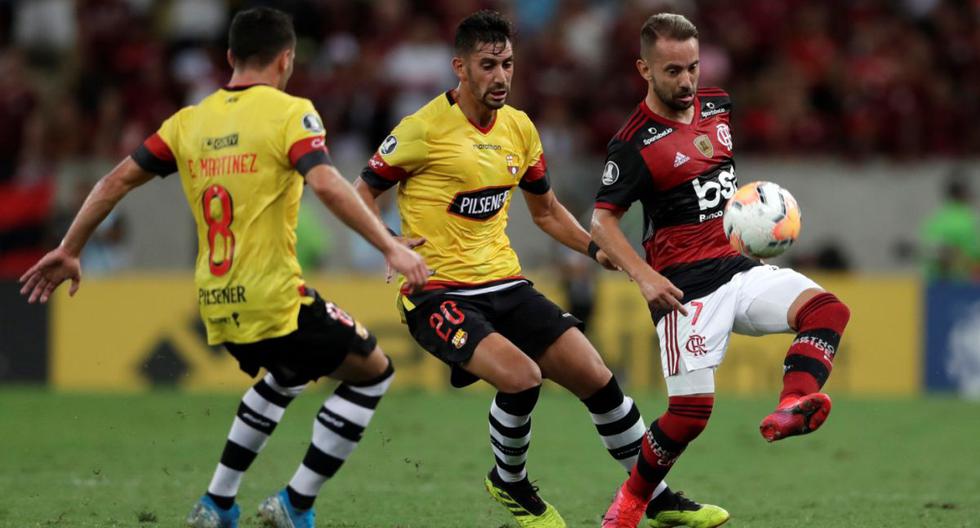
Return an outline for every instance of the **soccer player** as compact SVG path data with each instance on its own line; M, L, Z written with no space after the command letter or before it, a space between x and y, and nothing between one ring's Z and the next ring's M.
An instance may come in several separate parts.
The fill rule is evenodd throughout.
M264 368L268 372L243 396L211 483L186 520L189 526L216 528L236 527L240 511L234 500L244 474L281 419L286 407L310 381L328 375L342 382L318 411L308 452L287 487L261 503L259 514L274 527L313 527L313 502L322 485L331 478L356 446L393 377L392 364L377 345L375 337L341 309L304 284L295 251L297 217L304 181L329 209L381 251L394 269L404 274L407 288L422 286L430 273L421 258L392 237L331 163L320 118L309 100L290 96L283 91L294 67L295 36L291 19L285 13L264 7L236 13L230 28L228 58L233 70L229 84L194 106L184 108L170 118L132 154L101 179L86 200L60 246L43 257L21 279L30 302L46 302L59 283L71 279L70 295L77 291L81 277L78 255L97 226L126 194L154 177L178 173L198 229L199 247L195 275L200 310L211 345L223 344L251 377Z
M451 366L451 383L459 388L482 378L498 390L489 412L490 441L495 461L484 482L489 494L511 512L521 527L560 527L566 525L555 508L541 499L529 480L525 465L530 439L530 418L543 378L549 378L571 391L584 402L610 455L628 470L633 466L644 428L640 413L578 327L581 323L535 290L525 277L505 232L508 208L515 186L521 189L535 223L554 239L583 254L590 254L590 236L557 200L550 187L538 132L526 114L506 105L514 67L510 23L495 11L480 11L466 18L457 27L452 65L460 85L440 95L401 122L383 142L354 186L370 206L384 192L398 184L398 204L406 243L421 253L435 272L420 294L403 289L398 303L412 336L422 347ZM675 495L661 485L657 490L667 503L676 504ZM609 267L605 254L594 248L590 255Z
M648 93L609 144L607 160L598 191L592 223L592 238L636 283L650 307L661 345L661 358L669 399L668 410L647 429L637 466L618 492L604 519L602 527L636 527L653 492L687 446L706 427L714 402L714 371L722 362L731 331L749 335L797 332L784 362L783 387L776 410L762 421L760 431L767 441L808 433L820 427L832 407L829 397L819 391L830 373L834 356L850 312L841 301L798 272L762 264L738 254L730 247L722 227L723 206L737 188L734 169L729 96L718 88L698 89L699 52L697 28L681 15L662 13L648 19L642 29L638 72L648 83ZM618 225L621 217L634 201L642 202L648 232L644 242L646 260L635 253ZM728 520L727 512L717 511L694 526L711 528Z

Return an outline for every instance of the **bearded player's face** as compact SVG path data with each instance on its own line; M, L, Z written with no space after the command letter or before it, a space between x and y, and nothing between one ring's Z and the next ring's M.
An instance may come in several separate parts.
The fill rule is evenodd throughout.
M487 107L494 110L503 107L510 90L513 73L513 53L510 41L502 43L478 43L475 50L467 56L463 58L464 64L461 78L462 88L470 91L474 99L480 101Z
M699 51L698 40L693 38L682 41L660 38L648 51L646 60L650 69L650 81L656 95L665 105L674 110L681 111L688 109L693 103L694 96L698 88L699 70Z

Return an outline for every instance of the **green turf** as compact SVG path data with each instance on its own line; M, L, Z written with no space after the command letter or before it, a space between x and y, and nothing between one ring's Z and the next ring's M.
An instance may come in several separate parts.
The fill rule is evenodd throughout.
M732 527L835 527L979 526L980 509L980 406L950 399L882 400L837 399L831 418L818 434L768 445L757 435L757 422L770 408L770 400L720 397L708 429L682 458L668 480L698 500L720 504L733 512ZM172 392L126 395L58 394L34 389L0 388L0 527L178 526L209 480L238 400L235 395L194 395ZM508 514L485 495L481 481L491 462L486 439L489 392L466 391L437 395L402 391L387 397L358 451L326 489L317 504L320 527L509 527ZM557 506L571 527L594 527L624 475L604 452L581 405L566 393L546 390L535 414L530 469L545 498ZM242 526L258 526L254 514L257 502L283 485L306 450L314 411L327 393L319 388L299 397L247 476L239 498L245 514ZM664 399L651 395L638 398L647 419L661 411Z

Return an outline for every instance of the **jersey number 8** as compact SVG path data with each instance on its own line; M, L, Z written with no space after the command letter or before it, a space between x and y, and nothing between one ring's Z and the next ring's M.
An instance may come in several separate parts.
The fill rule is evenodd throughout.
M204 220L208 227L209 264L212 275L217 276L224 276L231 269L235 247L235 237L230 228L233 218L232 198L227 189L218 185L212 185L207 188L202 197L203 215ZM218 241L219 234L221 238L220 245Z

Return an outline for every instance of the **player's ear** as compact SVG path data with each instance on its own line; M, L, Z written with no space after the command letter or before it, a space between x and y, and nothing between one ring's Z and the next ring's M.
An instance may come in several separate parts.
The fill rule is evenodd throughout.
M226 53L226 58L230 66L234 71L235 63L234 58L230 49L228 49Z
M293 48L287 48L281 52L277 58L277 68L280 73L286 73L291 71L291 65L293 58L294 53Z
M643 78L648 81L652 81L652 69L645 59L641 58L636 60L636 67L638 71Z
M465 70L465 63L463 58L455 55L452 59L451 64L453 70L459 80L462 81L467 77Z

